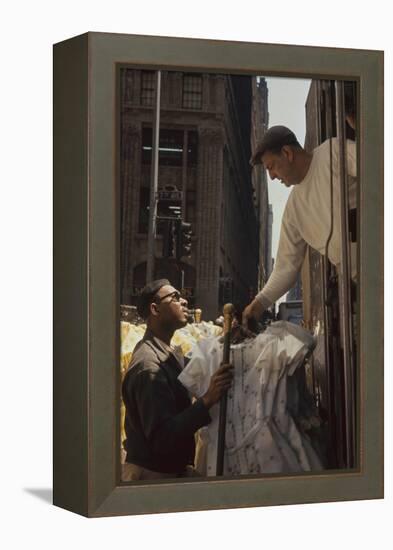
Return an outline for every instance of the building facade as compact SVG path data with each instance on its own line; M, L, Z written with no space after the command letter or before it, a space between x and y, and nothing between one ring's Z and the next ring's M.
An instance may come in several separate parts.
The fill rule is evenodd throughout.
M181 215L183 220L191 223L193 232L191 257L177 261L163 256L162 229L158 223L155 244L154 277L168 277L174 285L183 287L191 305L202 309L204 319L216 319L225 301L232 301L241 309L260 286L261 273L266 273L267 250L266 239L268 212L267 188L264 173L253 174L249 162L253 140L263 132L262 114L267 112L261 84L252 77L162 71L161 91L158 187L175 189L181 192ZM126 68L120 72L120 187L121 233L120 255L121 273L121 300L123 304L135 304L138 293L146 281L147 239L149 213L155 84L155 72Z
M268 199L268 190L267 175L263 165L260 164L254 167L252 174L252 182L254 194L255 205L259 222L259 257L262 260L259 265L258 284L258 290L261 290L264 285L267 281L271 272L271 256L273 215ZM258 78L252 80L252 90L253 94L252 101L252 131L251 144L252 150L255 150L269 126L268 99L268 90L265 78Z

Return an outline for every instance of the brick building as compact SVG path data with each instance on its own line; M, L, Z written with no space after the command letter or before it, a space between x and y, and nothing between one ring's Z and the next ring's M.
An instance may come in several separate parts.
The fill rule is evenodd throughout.
M191 257L178 262L162 257L162 237L159 226L155 242L155 277L167 276L175 285L181 284L179 274L183 272L184 286L192 306L202 307L204 319L214 319L219 313L224 302L230 300L240 307L245 305L266 279L268 247L266 238L268 223L268 202L266 177L262 169L252 172L249 162L253 145L259 139L267 125L267 93L265 81L252 77L163 71L162 76L161 95L158 189L170 186L182 191L181 210L183 220L192 223L193 237ZM145 284L152 148L152 131L155 72L127 68L121 70L120 85L120 134L121 270L121 300L123 304L135 304L139 289Z

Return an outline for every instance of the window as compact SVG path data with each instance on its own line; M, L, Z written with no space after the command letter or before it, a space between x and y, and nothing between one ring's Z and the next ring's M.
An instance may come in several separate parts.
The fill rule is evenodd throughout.
M152 154L152 128L143 128L142 131L142 164L147 164L147 165L151 164Z
M186 221L192 224L192 230L195 234L196 230L195 224L196 222L196 194L195 190L189 189L187 189L186 194Z
M182 166L183 147L184 131L182 130L166 130L164 129L160 131L160 150L159 154L160 160L160 165L175 166Z
M188 149L187 162L188 166L195 166L197 165L198 143L198 135L196 131L189 131L188 134Z
M160 166L182 166L183 144L184 131L180 130L160 129L159 148L159 162ZM142 135L142 164L150 164L152 156L152 128L143 128Z
M155 71L141 71L141 105L148 106L153 106L155 93Z
M139 233L148 233L149 216L150 196L150 189L147 187L141 187L140 190L139 213L139 220L138 229Z
M188 132L187 160L186 158L187 167L194 171L188 173L190 180L186 193L186 203L187 221L195 224L196 216L196 195L194 187L195 167L197 165L198 151L198 133L194 130L189 130L165 129L160 129L159 158L159 166L177 167L181 168L183 165L183 152L185 133ZM149 178L148 168L151 164L152 158L152 128L144 127L142 130L142 144L141 159L144 166L143 173L146 177L141 184L140 191L139 214L139 233L146 233L148 229L150 192L148 184ZM159 221L157 224L157 234L162 234L163 229L162 225ZM179 206L177 202L168 206ZM178 181L179 189L181 189L181 181Z
M182 104L183 108L190 109L202 109L202 75L183 75L183 99Z

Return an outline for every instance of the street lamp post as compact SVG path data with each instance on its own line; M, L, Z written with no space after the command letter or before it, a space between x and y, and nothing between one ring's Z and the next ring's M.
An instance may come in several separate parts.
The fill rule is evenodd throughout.
M160 110L161 86L161 72L159 69L156 73L155 100L155 107L153 125L152 163L151 168L150 196L149 217L147 252L146 283L152 280L154 275L154 260L156 228L157 206L156 196L158 188L159 147Z

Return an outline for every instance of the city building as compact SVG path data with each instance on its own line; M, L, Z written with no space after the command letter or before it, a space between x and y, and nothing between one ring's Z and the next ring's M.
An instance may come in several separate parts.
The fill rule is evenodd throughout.
M257 77L163 71L161 87L158 190L172 189L179 192L180 200L171 206L181 212L182 220L191 223L193 233L191 257L177 260L163 256L163 237L165 222L158 222L155 246L154 277L168 277L175 286L182 286L191 306L200 307L204 319L215 319L226 301L232 301L239 309L247 304L265 280L268 269L268 233L269 213L266 176L260 167L254 172L249 164L252 148L267 126L267 93L265 80ZM121 282L121 303L131 305L136 303L138 293L146 281L147 239L150 197L151 165L153 143L152 134L155 94L155 72L124 67L120 73L120 136Z

